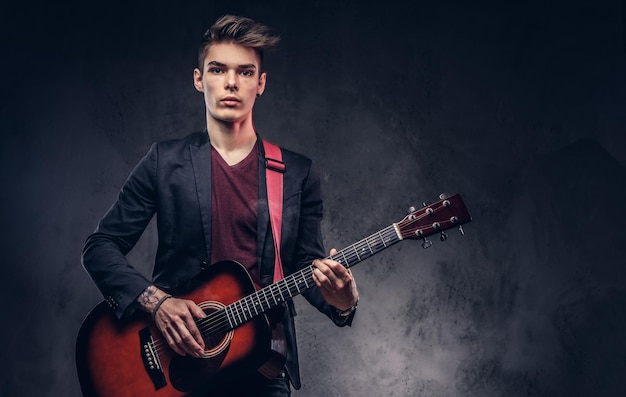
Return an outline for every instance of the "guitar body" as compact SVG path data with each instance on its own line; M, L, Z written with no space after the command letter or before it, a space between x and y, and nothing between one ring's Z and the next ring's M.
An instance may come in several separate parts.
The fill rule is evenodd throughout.
M272 341L270 327L265 315L259 315L232 330L227 330L207 338L203 333L206 345L205 357L193 358L176 354L169 346L156 327L149 314L139 311L125 321L118 320L103 301L90 312L80 329L76 349L76 362L83 396L112 397L160 396L167 397L184 396L203 387L209 390L212 385L231 379L236 375L257 370L270 358ZM224 261L212 266L193 281L187 293L177 296L195 301L208 313L230 304L255 291L254 285L244 267L235 262Z

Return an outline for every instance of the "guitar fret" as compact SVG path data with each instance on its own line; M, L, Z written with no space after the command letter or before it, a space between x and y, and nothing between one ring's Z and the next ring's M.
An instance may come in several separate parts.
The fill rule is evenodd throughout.
M234 328L238 325L241 324L237 322L237 302L234 302L229 306L233 321L232 322L231 327Z
M279 303L276 298L273 288L274 288L274 285L270 285L269 287L269 291L274 302L274 305L277 305Z
M252 308L254 304L252 297L250 296L248 297L247 297L245 301L248 314L248 319L252 317L253 317L251 306Z
M383 238L381 233L379 230L378 234L382 243L385 248L386 246L386 244L384 238Z
M259 303L262 309L262 311L264 311L268 310L271 306L267 297L267 291L264 287L259 293ZM261 291L262 291L263 296L261 296Z
M276 306L279 302L276 298L275 292L275 288L279 288L278 282L277 284L272 284L267 287L270 296L269 296L273 302L274 303L269 303L270 307L272 307Z
M363 240L357 243L359 248L360 255L359 256L359 260L362 260L370 256L372 254L367 252L368 250L368 245L366 239ZM370 250L371 252L371 247Z
M243 309L243 315L247 322L252 316L252 312L250 312L250 305L247 298L243 302L245 305ZM248 310L248 316L246 316L246 310Z
M252 312L250 308L251 300L252 299L246 298L245 303L245 307L248 313L248 314L246 317L246 321L250 319L252 316Z
M377 252L385 248L386 246L384 242L379 235L371 237L375 240L374 246Z
M282 288L281 290L280 286L277 286L278 290L279 293L281 298L281 302L284 301L285 301L285 299L282 293Z
M298 294L301 293L300 289L298 285L298 283L295 279L294 277L294 283L296 288L298 292Z
M307 282L306 284L306 280L303 274L300 274L300 279L298 283L301 285L304 283L305 287L306 287L305 289L309 288L308 287Z
M244 323L246 320L245 313L244 300L239 300L240 312L239 312L242 319L241 323Z
M254 306L253 306L255 313L255 315L258 315L259 313L257 309L257 308L259 305L259 304L258 300L257 299L257 301L254 302ZM258 297L257 295L259 294L254 294L254 298L255 297L258 299Z
M352 247L356 255L358 260L360 261L361 259L355 246L356 245L352 245Z
M226 306L224 310L225 313L228 321L229 323L230 328L234 328L234 320L228 312L230 310L232 314L232 308L229 307L231 306Z
M343 249L341 252L344 262L344 266L349 265L349 263L346 258L345 255L345 253Z
M235 313L237 316L239 320L239 323L234 324L237 325L238 325L243 323L241 317L239 313L239 309L237 307L238 302L234 302Z

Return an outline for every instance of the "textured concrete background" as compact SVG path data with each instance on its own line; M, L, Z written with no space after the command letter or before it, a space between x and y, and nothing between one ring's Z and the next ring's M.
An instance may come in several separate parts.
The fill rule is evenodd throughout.
M267 55L268 89L256 107L256 126L264 136L316 159L322 172L326 202L325 237L328 246L342 248L402 218L408 206L434 200L440 192L462 193L473 215L464 237L452 232L449 240L424 251L417 241L404 242L355 267L362 302L352 328L336 329L298 297L298 322L304 386L297 396L626 396L626 298L623 221L626 216L626 52L622 2L529 1L516 5L412 1L408 2L298 1L235 2L216 6L210 2L110 2L89 5L84 2L26 2L0 5L3 91L0 163L3 271L0 396L79 396L74 364L74 340L83 317L101 298L78 262L83 241L112 202L125 177L153 141L179 136L204 127L203 101L191 86L197 38L210 23L225 12L249 15L274 27L284 37L280 49ZM153 257L154 231L150 228L132 255L137 266L147 270Z

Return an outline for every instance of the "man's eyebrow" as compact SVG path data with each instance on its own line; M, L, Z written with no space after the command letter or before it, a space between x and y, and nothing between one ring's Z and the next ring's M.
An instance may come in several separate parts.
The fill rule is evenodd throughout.
M256 65L254 64L241 64L243 65L238 65L238 68L245 69L256 69ZM211 61L206 65L209 65L221 67L226 67L227 65L217 61Z

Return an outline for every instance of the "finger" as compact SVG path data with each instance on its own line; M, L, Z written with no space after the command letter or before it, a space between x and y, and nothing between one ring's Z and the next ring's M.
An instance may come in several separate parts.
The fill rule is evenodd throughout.
M167 329L168 335L170 336L174 346L171 346L178 352L183 351L183 355L188 354L194 356L198 356L199 347L194 346L196 343L191 334L187 328L185 322L180 318L170 324Z
M206 314L202 308L201 308L196 304L192 301L187 301L189 310L193 316L194 317L200 319L206 317Z
M204 351L203 347L196 341L196 338L190 329L187 328L191 325L186 323L185 326L181 327L179 331L179 334L181 338L179 345L181 347L189 354L195 357L200 356ZM201 339L199 331L197 329L194 324L195 334Z
M177 340L179 347L181 347L188 353L196 357L200 355L204 352L204 344L193 315L192 314L193 309L192 306L197 306L191 301L183 301L184 305L181 309L178 319L174 321L177 328L178 335L180 336L180 340Z
M336 284L345 284L350 282L352 278L351 274L348 269L344 267L341 263L331 260L326 259L320 262L325 266L320 266L320 270L327 276L331 283Z
M333 258L331 257L335 256L338 251L334 248L333 247L330 251L329 259L325 259L324 261L330 265L333 269L337 269L341 275L342 273L343 275L343 270L347 270L347 269L342 262L340 258ZM344 260L345 262L345 258L344 256Z
M186 355L186 352L178 346L177 340L179 339L177 332L170 319L170 315L166 314L167 308L170 302L165 302L157 313L155 319L156 326L164 337L168 345L178 354L183 356ZM170 301L174 300L176 298L172 298Z
M168 322L163 327L162 332L161 332L164 336L169 346L178 354L182 356L187 355L184 349L180 348L177 342L176 332Z
M323 288L327 287L326 286L329 282L328 278L320 269L316 267L313 271L313 277L314 281L318 287Z
M314 268L314 275L317 275L319 279L323 282L331 281L329 280L334 277L334 273L330 266L332 265L329 260L324 260L318 259L313 262Z
M313 272L314 280L321 289L333 294L335 294L340 291L343 287L345 283L340 279L338 279L330 269L326 268L326 272L316 267Z
M195 344L198 348L197 353L201 355L204 351L205 345L202 335L194 318L204 318L206 315L204 311L192 301L187 301L190 311L193 317L188 319L186 326L190 333L196 343Z

